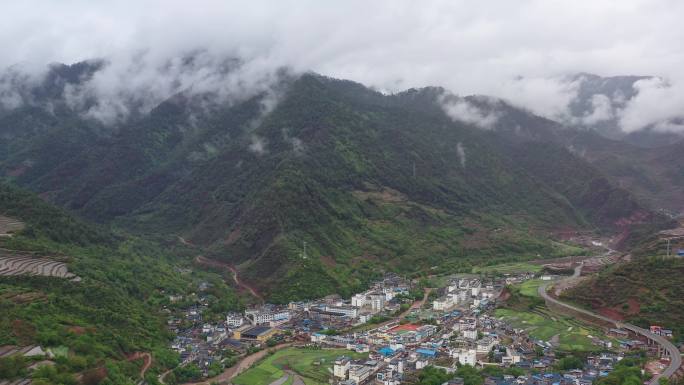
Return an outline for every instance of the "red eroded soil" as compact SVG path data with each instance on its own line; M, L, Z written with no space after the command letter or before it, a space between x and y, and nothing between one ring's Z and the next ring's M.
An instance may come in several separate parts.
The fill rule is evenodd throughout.
M501 293L499 297L499 300L504 302L508 300L510 298L511 294L508 288L504 288Z
M623 314L621 313L617 310L613 308L600 308L596 310L599 314L619 321L623 320L624 318Z
M628 299L629 310L628 308L627 314L631 315L635 315L639 313L640 311L640 303L634 298L633 298Z
M322 263L327 267L328 267L332 268L336 266L336 261L330 256L321 256L320 259L321 263Z
M83 327L79 326L72 326L68 328L67 331L73 333L77 335L81 335L86 333L87 331L87 329Z
M134 361L139 359L143 359L144 361L143 365L140 372L140 377L143 378L147 370L148 370L152 363L152 357L150 353L144 352L137 352L128 356L127 359L129 361Z

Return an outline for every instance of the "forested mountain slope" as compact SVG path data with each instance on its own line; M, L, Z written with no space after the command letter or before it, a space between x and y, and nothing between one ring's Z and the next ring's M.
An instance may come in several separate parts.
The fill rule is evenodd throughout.
M33 372L32 377L48 383L75 383L75 376L79 374L98 382L106 376L111 384L133 383L139 379L139 368L130 358L136 351L153 353L156 369L176 365L178 357L168 349L168 336L165 326L166 318L161 306L169 304L168 295L196 292L198 279L212 279L210 275L198 276L178 273L177 266L188 266L181 254L147 241L112 234L105 230L93 227L44 202L34 194L0 183L0 214L22 221L27 227L12 236L0 238L0 259L19 257L36 261L57 261L65 263L69 270L81 279L73 280L52 276L0 275L0 345L39 346L68 354L56 360L55 369ZM237 308L238 302L232 290L224 285L218 277L214 277L215 310L220 313ZM19 356L3 359L0 379L15 379L32 375L26 368L32 362Z
M684 258L642 257L628 263L617 266L601 273L596 277L564 294L566 298L591 307L608 316L629 321L640 326L647 328L651 325L659 325L665 328L673 330L677 341L684 341L684 286L681 281L684 274Z
M84 118L59 99L50 95L51 112L38 104L4 112L0 117L0 134L4 138L0 158L0 174L91 220L115 225L140 233L180 235L216 257L237 265L247 279L256 283L274 300L319 296L333 292L350 293L384 269L408 272L468 269L475 263L570 252L567 247L548 240L554 230L573 228L613 232L626 230L635 223L660 220L571 149L568 139L578 132L487 97L458 98L439 88L425 88L386 96L355 83L309 74L300 76L283 75L272 91L227 104L206 104L210 96L178 94L144 115L133 117L114 129ZM490 128L447 115L448 104L463 102L497 118Z

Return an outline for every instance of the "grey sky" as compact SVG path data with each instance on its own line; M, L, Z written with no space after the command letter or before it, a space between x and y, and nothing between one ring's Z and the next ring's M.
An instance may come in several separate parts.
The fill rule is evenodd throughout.
M70 62L99 57L111 59L114 73L99 81L98 92L118 94L116 87L137 87L162 96L171 91L161 84L157 68L170 58L195 49L204 49L210 58L242 57L250 64L242 75L261 79L274 68L287 65L297 71L312 70L330 76L354 80L384 91L396 91L411 87L441 85L459 94L487 94L503 97L551 117L563 112L574 92L573 85L558 81L563 75L584 71L603 75L634 74L666 77L671 87L665 88L653 82L640 85L642 92L621 114L623 129L630 130L681 114L684 104L684 2L675 0L557 1L550 0L444 1L409 1L387 0L363 1L191 1L161 0L157 1L27 0L5 4L0 15L0 68L20 63L24 69L40 68L45 62ZM131 68L153 68L130 79ZM190 84L198 79L183 75Z

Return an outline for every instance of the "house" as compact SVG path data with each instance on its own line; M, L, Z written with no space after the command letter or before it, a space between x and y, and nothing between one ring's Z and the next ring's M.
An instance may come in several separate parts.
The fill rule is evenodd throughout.
M228 313L226 316L226 323L229 327L233 328L237 328L243 325L244 321L242 314L236 313Z
M351 299L351 305L360 308L366 305L367 301L367 295L365 294L355 294Z
M384 309L385 305L385 297L384 293L371 293L369 296L371 308L371 311L376 312L382 311Z
M478 336L478 334L477 330L473 329L469 329L471 330L462 330L461 333L464 338L472 340L476 340Z
M380 371L376 375L376 384L381 385L401 385L401 376L392 369L388 367Z
M372 369L368 366L362 365L353 365L349 368L348 375L348 379L352 381L356 384L360 384L370 377Z
M416 353L417 353L424 357L429 358L433 358L437 355L437 351L433 349L419 348L420 349L416 349Z
M313 333L310 338L311 342L315 343L319 343L324 341L327 337L327 335L320 333Z
M237 329L234 333L234 339L242 339L255 340L261 342L263 342L269 339L276 334L277 330L273 328L266 326L255 326L243 330Z
M351 362L350 358L345 356L341 356L336 359L333 368L333 373L334 377L345 379L347 378L347 374L351 366Z
M326 305L324 309L329 312L334 312L342 314L344 316L351 318L356 318L358 314L358 308L353 306L336 306Z
M456 359L462 365L470 365L474 367L477 361L476 357L477 355L477 351L473 349L458 349L451 352L452 358Z
M449 309L454 306L454 304L451 296L444 296L433 301L433 309L437 311L445 311Z
M493 337L486 336L476 342L476 345L477 353L483 353L485 354L490 352L492 348L496 345L496 341Z

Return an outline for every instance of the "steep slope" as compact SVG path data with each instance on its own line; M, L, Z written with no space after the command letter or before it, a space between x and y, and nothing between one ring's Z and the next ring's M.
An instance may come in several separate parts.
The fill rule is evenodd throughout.
M281 78L272 94L260 94L234 103L204 108L202 96L178 94L143 116L135 117L113 130L80 118L77 112L65 110L63 115L17 110L6 113L0 124L0 133L19 146L8 145L0 159L3 174L90 219L114 224L142 233L180 234L219 258L237 265L244 275L276 300L352 291L386 268L404 273L445 269L469 271L471 265L488 261L567 253L568 249L547 239L552 230L574 228L621 231L626 217L629 223L655 219L581 158L568 151L564 144L568 128L489 98L469 97L466 101L483 109L495 109L499 118L494 129L484 130L444 113L445 91L435 87L386 96L355 83L311 75ZM50 139L60 138L65 147L51 147ZM279 98L274 110L267 108L274 93Z
M651 325L659 325L674 331L676 341L684 341L684 258L673 258L667 259L651 257L644 257L616 267L603 272L585 284L577 287L564 294L567 299L592 307L605 314L627 320L643 327L647 328Z
M568 139L568 144L573 151L584 160L590 163L613 181L617 185L631 192L642 203L653 210L662 210L676 216L684 212L684 159L681 155L684 151L684 140L669 145L656 148L645 148L637 147L621 141L614 141L602 138L590 132L580 132Z

